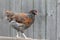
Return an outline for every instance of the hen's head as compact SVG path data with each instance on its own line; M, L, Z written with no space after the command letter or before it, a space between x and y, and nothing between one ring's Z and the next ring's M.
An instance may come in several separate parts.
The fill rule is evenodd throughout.
M35 15L37 15L37 10L32 10L28 13L31 13Z

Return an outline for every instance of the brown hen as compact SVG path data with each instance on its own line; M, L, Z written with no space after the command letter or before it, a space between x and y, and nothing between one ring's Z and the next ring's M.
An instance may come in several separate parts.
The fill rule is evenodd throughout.
M24 34L24 30L28 28L33 24L35 19L35 14L36 16L37 12L36 10L32 10L27 13L16 13L16 14L11 11L5 11L6 16L8 21L9 21L13 28L15 28L19 33L19 31L23 33L24 37L27 38ZM17 36L18 38L18 33Z

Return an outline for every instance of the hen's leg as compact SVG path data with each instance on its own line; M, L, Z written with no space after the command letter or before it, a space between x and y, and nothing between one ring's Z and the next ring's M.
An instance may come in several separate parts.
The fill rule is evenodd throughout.
M19 32L17 31L16 37L18 38L19 36Z
M22 33L25 39L28 39L24 33Z

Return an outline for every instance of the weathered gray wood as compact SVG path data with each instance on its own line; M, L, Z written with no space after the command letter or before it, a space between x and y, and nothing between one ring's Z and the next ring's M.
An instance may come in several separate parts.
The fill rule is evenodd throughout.
M57 40L60 40L60 0L58 0L57 3Z
M20 38L12 37L8 37L0 36L0 40L35 40L31 38L25 39L26 38L22 38L18 37Z
M19 12L17 13L22 12L28 12L32 9L35 9L39 11L38 14L38 16L36 16L36 19L34 24L28 29L27 28L27 32L26 30L25 33L28 37L35 38L45 39L46 34L45 36L45 34L46 30L47 30L47 38L50 40L57 40L57 36L58 38L58 40L60 40L60 30L59 32L60 28L59 30L60 26L59 28L60 24L59 26L60 22L59 24L60 18L59 14L60 16L60 12L58 11L60 11L59 7L60 9L59 0L58 2L58 6L57 11L58 9L57 14L56 16L56 0L47 0L47 4L47 5L45 5L45 2L46 0L0 0L0 18L2 19L2 14L4 9L8 10L12 10L14 12ZM9 26L8 22L4 21L4 20L0 20L0 35L3 36L16 36L16 30L10 27ZM45 25L45 15L46 13L44 12L47 11L47 15L48 14L46 21L47 19L47 29L46 28L45 30L46 25L45 27L46 23ZM45 6L48 8L46 9L48 10L45 10Z
M4 20L3 19L3 13L4 9L9 9L9 0L0 0L0 36L9 36L9 30L8 23ZM8 7L7 8L7 6L8 6Z
M56 19L57 21L56 16L57 16L56 13L56 0L47 0L47 15L48 13L47 20L47 38L50 40L57 40L57 28Z
M45 1L41 0L34 0L34 9L38 10L38 16L37 14L36 19L34 25L34 38L46 39L45 38Z

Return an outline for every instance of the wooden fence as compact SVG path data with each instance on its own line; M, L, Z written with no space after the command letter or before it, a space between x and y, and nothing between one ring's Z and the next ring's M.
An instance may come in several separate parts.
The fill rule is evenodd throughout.
M7 20L3 20L3 11L6 10L10 10L14 12L19 12L17 13L22 12L27 12L31 10L31 9L35 9L38 10L38 15L36 17L35 23L28 29L27 30L25 33L28 37L40 39L44 39L53 40L60 40L60 0L0 0L0 35L3 36L16 36L16 30L15 30L9 26L8 22L5 21ZM21 34L20 33L20 35L21 35Z

